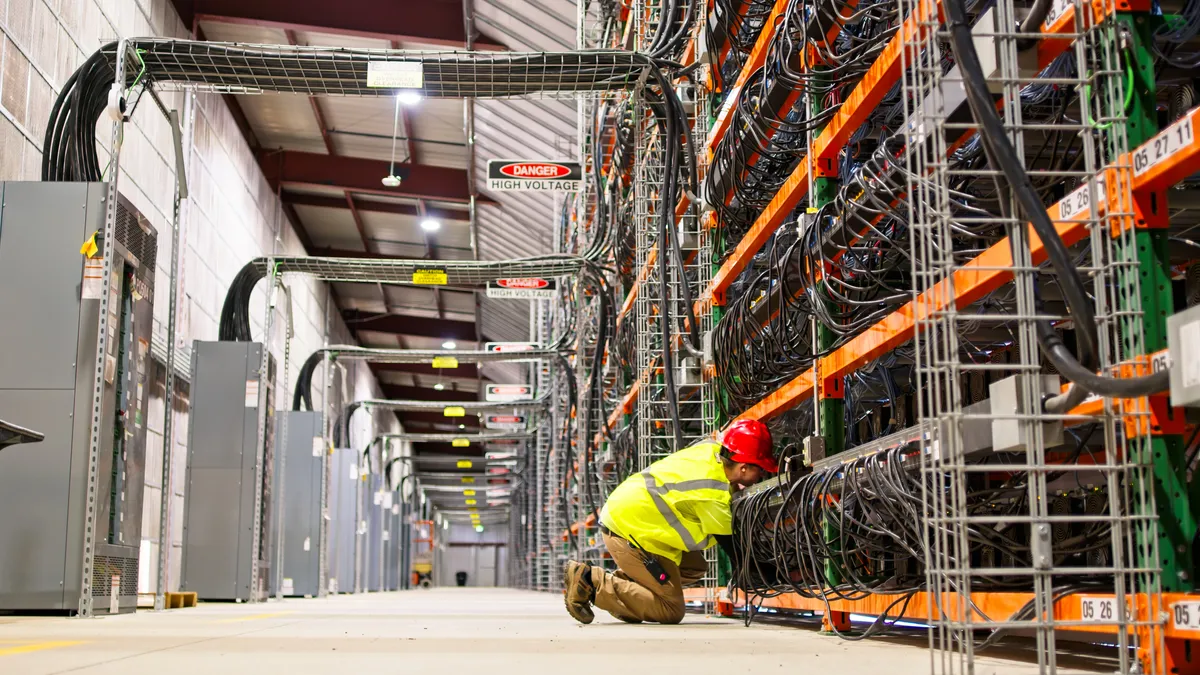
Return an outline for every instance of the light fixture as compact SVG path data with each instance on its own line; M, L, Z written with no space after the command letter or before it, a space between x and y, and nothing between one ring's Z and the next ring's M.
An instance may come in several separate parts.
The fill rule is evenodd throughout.
M441 226L440 221L435 218L426 218L421 221L420 225L423 230L429 232L435 232L439 230Z
M481 525L477 525L475 528L476 531L480 533L484 532L484 527Z
M456 349L457 345L455 341L451 340L447 340L442 343L442 348L446 350L452 350Z
M443 383L439 382L435 384L434 384L433 388L438 391L440 391L444 390L445 386Z
M465 424L460 424L459 427L460 431L462 429L465 429Z
M420 102L422 99L420 92L416 90L401 90L397 95L398 102L408 106L413 106Z

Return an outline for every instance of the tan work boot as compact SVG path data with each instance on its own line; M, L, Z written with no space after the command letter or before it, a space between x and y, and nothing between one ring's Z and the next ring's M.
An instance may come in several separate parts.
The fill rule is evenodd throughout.
M568 561L564 569L564 581L565 591L564 602L568 613L580 623L589 624L594 620L594 614L591 608L591 604L595 598L595 588L592 582L590 565L574 561Z

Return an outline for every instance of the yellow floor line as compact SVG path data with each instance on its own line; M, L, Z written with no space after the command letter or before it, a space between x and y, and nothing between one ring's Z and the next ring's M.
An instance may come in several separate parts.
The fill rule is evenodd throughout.
M284 612L265 613L216 621L216 623L228 623L243 622L255 620L273 618L292 614L293 612L288 611Z
M84 644L84 641L51 641L49 642L44 642L28 644L12 647L0 648L0 657L27 653Z

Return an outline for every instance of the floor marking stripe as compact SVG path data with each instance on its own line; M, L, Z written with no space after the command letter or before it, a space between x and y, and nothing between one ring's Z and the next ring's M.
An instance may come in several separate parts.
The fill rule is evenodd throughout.
M49 641L22 645L4 648L0 648L0 657L34 652L52 649L67 647L86 643L83 641Z

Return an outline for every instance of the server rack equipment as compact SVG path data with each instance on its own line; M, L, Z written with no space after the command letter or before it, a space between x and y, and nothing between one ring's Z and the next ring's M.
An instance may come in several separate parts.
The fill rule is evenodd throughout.
M73 612L79 609L83 571L90 422L93 407L99 405L102 422L97 470L98 479L94 525L95 551L91 594L97 611L126 612L136 609L148 397L147 376L152 330L152 308L157 236L153 227L129 204L117 196L114 246L103 387L97 402L92 394L103 265L96 253L96 235L104 229L108 186L100 183L39 183L0 182L0 306L6 319L0 340L6 358L0 360L0 408L6 416L46 433L42 443L8 448L0 457L0 588L0 610Z
M207 600L256 601L266 600L271 556L270 520L274 438L274 399L275 361L268 356L265 376L262 372L263 344L195 341L192 359L193 386L186 480L181 588ZM267 408L265 430L259 427L259 407Z
M322 494L327 446L323 433L323 415L319 412L284 411L280 413L284 431L284 439L279 451L280 463L276 472L273 535L272 541L275 553L273 560L272 588L285 596L316 597L320 595L322 571L320 563L320 549L322 538Z

